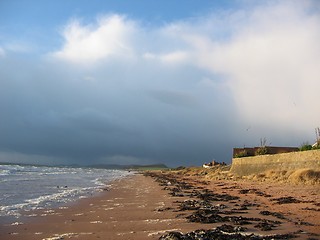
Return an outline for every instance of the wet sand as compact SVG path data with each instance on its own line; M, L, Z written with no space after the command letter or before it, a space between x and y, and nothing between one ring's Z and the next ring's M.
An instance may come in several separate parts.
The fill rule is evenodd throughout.
M113 182L112 187L98 196L82 200L67 208L44 210L30 213L27 221L0 226L0 239L92 239L140 239L158 239L170 232L176 231L184 234L199 229L210 229L225 226L220 232L228 231L232 234L239 233L247 235L252 233L256 235L273 236L279 235L297 237L293 239L320 239L320 205L319 186L300 186L260 183L256 183L248 181L206 181L198 177L191 176L187 177L180 174L155 172L146 176L139 174Z

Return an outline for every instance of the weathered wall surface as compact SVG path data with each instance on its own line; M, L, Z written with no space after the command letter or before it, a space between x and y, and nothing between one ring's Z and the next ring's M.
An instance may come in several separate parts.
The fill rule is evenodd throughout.
M270 154L277 154L290 152L299 151L299 148L295 147L282 147L266 146L269 155ZM234 157L241 152L246 151L249 157L250 156L254 156L257 154L255 154L260 147L254 147L252 148L234 148L233 151L233 157Z
M306 168L316 169L320 169L320 150L312 150L308 151L296 152L277 154L273 155L265 155L249 157L237 158L233 158L232 162L231 171L236 174L242 176L259 173L263 172L267 170L292 170Z

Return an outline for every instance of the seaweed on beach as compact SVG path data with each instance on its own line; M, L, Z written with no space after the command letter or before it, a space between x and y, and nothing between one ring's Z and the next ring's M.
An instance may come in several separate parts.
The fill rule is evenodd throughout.
M169 210L173 210L173 208L169 207L161 207L163 208L158 208L154 211L160 212L169 211Z
M284 222L261 218L245 217L249 208L261 206L260 204L246 200L240 201L241 197L230 195L225 192L217 193L213 190L207 189L203 182L199 187L200 181L195 180L181 179L173 174L162 173L158 173L153 176L171 195L177 197L188 197L189 199L177 201L178 205L177 211L181 213L183 211L192 211L192 213L184 212L178 216L187 218L189 222L208 224L223 224L211 230L196 230L188 233L172 232L165 234L158 239L163 240L209 240L213 239L236 240L247 240L251 239L255 240L282 239L290 239L295 238L301 233L299 232L284 234L257 235L256 233L248 232L248 228L254 228L261 232L270 231L274 230ZM252 194L263 197L269 198L274 204L305 203L305 202L290 196L277 198L272 198L272 196L255 188L241 189L238 186L226 187L220 182L215 184L226 189L238 189L239 194ZM289 220L282 214L277 212L263 211L259 213L264 216L271 216L283 220ZM297 225L301 225L312 226L312 224L302 221L292 222ZM315 211L315 208L305 208L305 210ZM319 204L313 202L316 207L320 206Z
M192 210L197 210L201 208L202 209L210 209L212 208L212 204L210 202L206 201L202 201L191 199L189 199L182 202L180 202L179 207L179 211Z
M254 227L259 229L263 231L268 231L272 230L281 224L281 222L280 221L276 221L258 218L254 218L250 217L251 218L240 216L229 216L232 214L240 213L236 211L227 211L216 209L199 209L192 214L186 217L191 222L196 222L206 224L217 223L221 223L228 222L233 224L239 226L254 224L255 224Z
M196 198L197 197L201 199L207 201L222 201L226 202L234 200L237 200L241 198L237 196L233 196L228 194L218 194L211 191L207 189L203 190L205 191L200 191L196 194Z
M281 214L276 212L264 211L260 211L260 214L266 216L270 215L275 217L279 219L286 219L286 217L283 217L285 216Z
M228 206L224 204L218 204L214 205L209 201L192 199L188 199L181 202L179 201L176 202L179 203L179 210L177 211L196 210L200 210L198 209L207 210L219 210L221 211L223 209L228 208ZM235 213L239 213L241 212L237 211L231 210L233 211L223 211L224 214L231 214Z
M236 226L225 224L222 225L217 227L216 226L216 230L217 230L228 233L244 232L248 229L245 227L240 226Z
M195 212L187 217L187 218L190 222L209 223L214 223L225 222L228 220L225 218L218 214L219 210L213 211L206 209L200 209Z
M250 209L248 208L251 207L257 207L261 205L258 204L249 202L248 200L244 200L243 204L239 205L241 204L236 204L233 206L238 206L239 208L232 209L235 210L239 210L241 211Z
M155 179L155 181L159 183L160 186L163 186L163 190L167 190L171 196L177 197L181 197L188 196L192 195L192 192L185 191L187 190L195 188L190 184L184 181L178 181L174 175L168 174L164 174L152 172L148 172L143 174L146 176L149 176Z
M319 212L320 210L319 208L314 208L304 207L306 208L302 208L302 210L314 211Z
M159 240L214 240L263 240L280 239L284 240L287 239L291 239L297 237L293 234L284 234L266 235L262 235L248 234L242 233L235 228L234 228L232 232L232 226L230 227L226 227L221 226L211 230L202 230L204 229L197 230L184 234L180 232L174 231L165 234L160 237ZM226 231L224 230L231 230L231 231Z
M182 189L191 189L194 187L188 183L184 182L179 182L179 187Z
M265 221L263 219L257 218L251 218L240 216L229 216L231 217L226 217L227 221L234 223L232 224L241 225L245 225L252 224L253 221L257 222L261 221Z
M314 226L314 224L307 222L303 221L299 221L297 222L293 222L297 225L301 225L310 226Z
M268 224L269 227L274 227L281 224L282 223L278 221L274 221L258 218L251 218L240 216L227 216L239 212L226 211L222 211L218 209L199 209L187 217L187 219L191 222L195 222L207 224L212 223L217 223L228 222L232 223L236 225L244 225L253 224L253 222L256 222L256 227L261 229L262 228ZM223 215L228 215L226 216L221 216Z
M190 184L184 181L177 181L176 177L172 175L168 174L154 173L149 172L151 173L145 173L145 175L153 177L155 181L159 183L159 185L164 187L163 190L168 190L170 195L172 196L179 197L183 197L187 196L200 198L201 200L209 202L210 201L224 201L226 202L234 200L238 200L240 198L237 196L232 196L228 194L218 194L211 191L211 190L200 188L197 190ZM185 190L189 190L192 189L192 191L187 191ZM205 182L201 182L202 185Z
M174 188L167 188L165 189L171 191L168 193L172 196L181 197L185 196L185 195L180 188L176 187L172 187Z
M282 204L297 203L301 203L301 201L297 199L294 198L294 197L288 196L290 197L282 197L273 199L271 200L276 202L276 204Z
M254 227L259 229L263 231L268 231L273 230L276 226L276 225L270 222L263 220L265 221L262 221L255 225Z
M271 195L267 194L256 189L241 189L240 191L239 189L239 194L249 194L247 193L251 194L255 194L259 196L266 197L271 197Z

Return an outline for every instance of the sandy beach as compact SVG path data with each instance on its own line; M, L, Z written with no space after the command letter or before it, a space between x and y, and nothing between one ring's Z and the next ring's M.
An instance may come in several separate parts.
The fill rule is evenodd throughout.
M320 189L318 185L294 185L271 183L260 183L249 181L208 181L203 178L194 176L186 176L173 172L151 172L146 175L138 174L113 182L112 186L98 196L83 199L72 205L55 209L30 212L28 219L0 226L0 239L21 239L25 240L38 239L112 239L159 239L162 235L162 239L183 239L189 232L189 236L199 234L199 229L211 229L211 233L204 231L200 234L224 234L239 237L233 239L246 239L240 237L261 236L255 239L320 239Z

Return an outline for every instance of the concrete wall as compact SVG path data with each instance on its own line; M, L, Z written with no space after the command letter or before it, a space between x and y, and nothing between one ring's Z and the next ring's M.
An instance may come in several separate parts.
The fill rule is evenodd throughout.
M238 158L233 158L232 162L231 171L236 174L242 176L259 173L263 172L267 170L292 170L305 168L320 169L320 150L309 150L311 151L294 152L288 153L284 153L272 155L264 155L248 157Z

